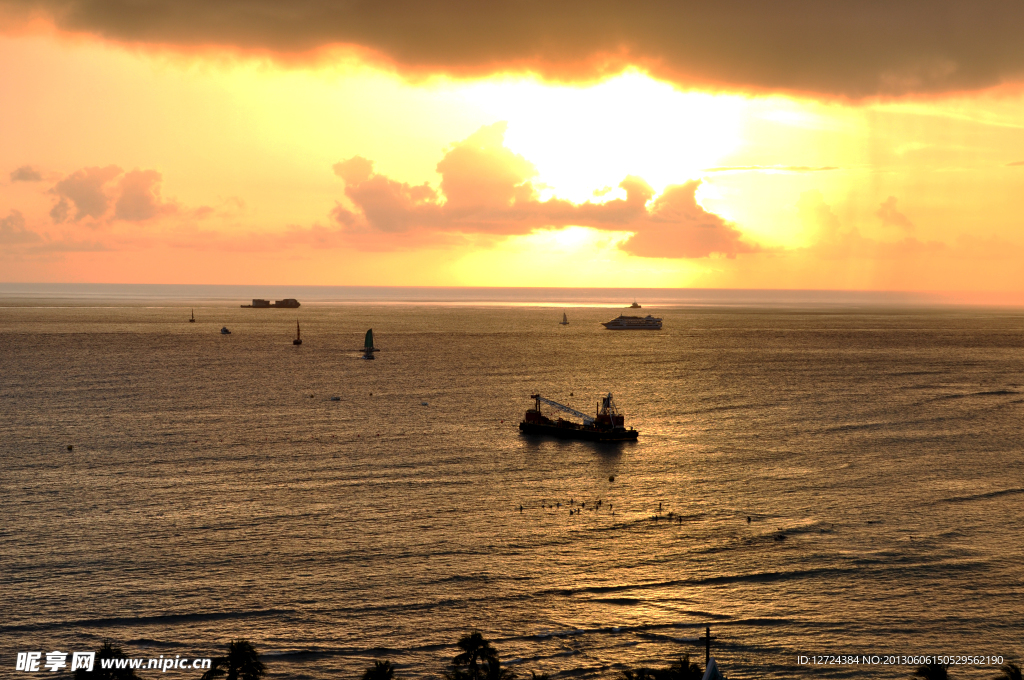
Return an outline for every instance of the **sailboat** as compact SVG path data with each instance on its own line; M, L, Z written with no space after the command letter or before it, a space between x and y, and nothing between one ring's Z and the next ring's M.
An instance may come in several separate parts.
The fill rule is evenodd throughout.
M372 329L369 329L365 335L363 359L371 360L375 359L373 353L381 350L374 347L373 336Z
M301 345L302 341L300 331L299 323L297 320L296 325L296 333L297 333L296 337L293 341L293 345Z
M560 325L568 325L569 323L566 315L564 311L563 313L563 319L560 323Z
M192 309L191 317L189 320L190 323L194 323L195 322L194 313L194 309Z

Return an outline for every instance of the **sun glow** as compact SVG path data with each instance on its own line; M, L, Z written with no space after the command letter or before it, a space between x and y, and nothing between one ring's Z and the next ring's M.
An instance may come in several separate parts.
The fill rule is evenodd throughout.
M600 83L583 87L548 84L532 80L488 80L462 86L461 95L475 107L509 123L505 142L511 149L532 161L539 171L539 181L548 186L550 194L576 201L595 200L595 192L599 192L599 200L625 197L617 185L627 174L641 177L657 190L700 177L703 169L715 165L739 147L745 97L681 91L634 70Z
M770 94L684 90L635 70L579 86L524 75L457 78L442 75L408 76L350 56L304 63L226 53L123 46L93 38L29 33L0 39L0 130L0 276L13 280L201 281L267 278L279 281L351 284L584 285L1021 290L1019 197L1024 168L1023 91L1009 88L926 99L848 102ZM345 179L331 168L358 155L373 176L356 205ZM462 182L461 205L491 210L481 220L443 216L455 178ZM490 146L465 145L490 128ZM130 178L137 190L120 210ZM167 252L192 252L167 265ZM366 221L366 210L382 218L376 225ZM620 219L618 205L633 217Z
M510 237L491 249L468 251L450 269L460 285L478 285L470 282L486 280L493 286L621 287L674 287L692 285L708 270L708 263L681 262L672 260L642 260L628 255L617 247L632 236L627 232L610 232L578 227L569 227L556 230L543 230L524 235ZM530 272L544 273L542 277L524 281L523 275Z

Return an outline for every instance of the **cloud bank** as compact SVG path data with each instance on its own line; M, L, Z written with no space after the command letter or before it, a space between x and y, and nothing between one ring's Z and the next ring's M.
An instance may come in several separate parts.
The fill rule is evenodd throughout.
M36 182L43 180L42 172L30 165L25 165L16 169L10 173L10 180L12 183L17 182Z
M534 165L504 146L505 122L484 127L450 149L436 166L441 179L439 191L426 184L412 186L373 172L372 162L357 156L334 165L334 172L345 181L345 194L355 211L338 203L330 216L354 244L380 248L384 242L400 248L404 241L427 242L444 233L499 235L525 234L540 229L579 226L634 234L618 247L640 257L680 258L701 258L716 254L728 257L760 251L758 245L746 242L740 231L720 217L703 209L696 201L697 180L668 188L659 196L639 177L626 177L620 184L627 197L600 203L587 202L578 204L558 199L541 201L531 179L537 174Z
M977 89L1023 78L1024 67L1024 4L1013 0L853 0L785 0L767 3L754 0L636 0L596 0L467 2L463 0L394 0L387 2L332 0L146 0L0 0L0 16L15 18L47 17L63 30L93 34L118 41L180 46L221 46L293 56L333 45L353 46L404 69L420 73L485 74L500 71L527 71L565 80L593 79L633 64L684 86L711 84L730 88L799 91L854 97Z
M55 225L69 221L98 225L104 218L135 222L143 222L158 216L178 212L178 206L172 202L164 202L160 194L161 174L154 170L135 170L125 173L117 165L83 168L63 178L49 192L59 197L49 213ZM113 183L120 176L120 182ZM114 211L110 215L111 205Z

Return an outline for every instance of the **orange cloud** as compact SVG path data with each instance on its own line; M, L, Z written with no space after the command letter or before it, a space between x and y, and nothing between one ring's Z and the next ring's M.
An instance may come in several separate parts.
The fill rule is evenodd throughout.
M621 246L624 251L642 257L681 258L700 258L717 252L733 259L737 254L758 252L762 248L742 241L742 233L718 216L705 210L697 203L695 193L701 182L692 181L680 186L669 187L652 204L643 228Z
M71 218L75 223L90 218L86 224L97 227L113 206L113 213L110 219L138 222L147 221L157 216L178 212L177 204L162 201L160 194L161 174L154 170L134 170L122 175L122 169L114 164L103 168L97 167L82 168L61 180L49 191L58 196L58 201L49 212L54 224L61 224ZM107 186L120 176L120 181L113 187ZM70 216L73 205L74 215Z
M878 260L902 259L925 254L933 254L948 251L949 247L944 243L937 241L923 241L909 236L897 241L882 241L863 236L855 226L844 231L838 217L816 191L811 191L802 195L797 207L806 221L818 227L819 231L819 239L808 249L821 258L827 260L857 259ZM895 206L895 199L890 198ZM889 200L881 205L886 206Z
M7 217L0 219L0 244L7 245L16 245L39 242L42 238L36 233L26 229L26 222L22 213L17 210L11 210Z
M10 182L35 182L42 181L43 179L42 173L37 169L29 165L23 165L10 173Z
M346 181L345 195L356 210L351 210L339 204L330 215L345 234L362 237L352 243L372 242L377 249L389 243L401 248L406 240L428 241L441 232L501 235L523 234L540 229L575 226L634 233L620 248L641 257L700 258L716 253L731 257L760 250L756 245L744 242L740 230L699 206L695 196L699 180L668 188L655 200L653 189L640 178L626 177L620 184L627 198L577 204L558 199L540 201L532 180L537 170L528 160L504 147L505 123L486 126L450 149L436 166L442 178L439 192L426 184L413 186L373 173L371 162L357 156L334 166L335 173ZM386 241L361 238L373 233L392 237Z
M173 204L164 203L160 196L160 184L162 177L160 173L154 170L134 170L124 175L118 185L119 197L114 206L114 218L129 221L139 222L149 220L158 215L176 212L178 207Z
M375 56L413 73L482 74L511 71L530 72L561 79L587 81L634 64L681 85L710 84L743 89L802 91L853 97L977 89L1020 79L1024 74L1023 5L1005 0L935 0L931 3L794 0L783 4L744 0L705 2L694 0L638 0L628 3L606 0L518 3L502 0L480 3L443 2L436 0L349 3L330 0L291 0L285 10L277 0L153 0L128 4L117 0L0 0L0 13L11 30L43 16L65 32L88 33L124 43L199 49L215 46L274 54L285 61L337 45Z
M107 212L110 199L103 187L106 183L120 175L122 171L119 167L111 165L103 168L95 167L81 169L59 181L51 191L59 197L58 203L52 208L50 215L55 223L61 223L67 220L70 214L70 203L74 203L75 213L72 220L78 222L85 218L99 219Z
M880 206L875 215L887 226L896 226L908 232L913 231L915 226L909 219L896 208L897 200L894 196L889 196Z

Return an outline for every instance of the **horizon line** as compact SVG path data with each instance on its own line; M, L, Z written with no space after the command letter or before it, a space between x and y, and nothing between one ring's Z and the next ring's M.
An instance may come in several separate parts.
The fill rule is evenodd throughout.
M641 304L668 306L806 306L810 305L841 306L857 305L947 307L1024 307L1024 293L1008 292L736 288L701 288L517 286L399 286L377 285L277 284L115 283L72 282L0 282L0 302L22 300L152 300L167 301L187 297L191 300L224 301L265 297L285 298L305 294L308 304L327 303L433 303L521 305L584 304L630 304L636 297Z

